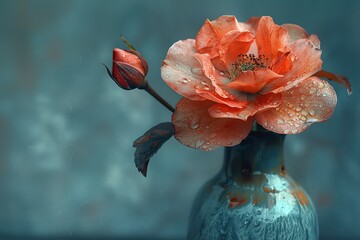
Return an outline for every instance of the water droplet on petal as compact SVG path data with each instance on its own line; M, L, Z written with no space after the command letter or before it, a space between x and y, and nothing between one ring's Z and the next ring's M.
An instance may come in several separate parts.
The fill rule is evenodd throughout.
M307 116L308 115L308 111L307 113L304 109L301 113L303 116Z
M282 119L278 119L277 122L279 124L284 124L285 123Z
M320 121L319 120L314 118L311 118L307 119L306 123L310 124L313 123Z
M295 129L293 131L292 129L292 134L295 134L299 131Z
M195 148L200 148L205 142L205 141L200 139L198 140L197 140L195 144Z
M312 89L311 87L309 93L311 94L315 94L317 91L317 89L312 87Z
M197 118L195 118L191 120L189 124L189 127L194 130L198 128L199 128L199 119Z
M288 128L287 130L286 128L284 131L284 134L288 134L289 132Z
M311 116L315 116L315 112L312 108L310 111L309 109L309 113Z
M188 81L188 79L184 78L183 78L179 81L182 83L187 83Z
M299 112L303 109L300 107L296 107L295 111L296 110L298 112Z
M191 70L194 74L201 75L204 73L202 72L201 68L194 67L192 68L191 69Z

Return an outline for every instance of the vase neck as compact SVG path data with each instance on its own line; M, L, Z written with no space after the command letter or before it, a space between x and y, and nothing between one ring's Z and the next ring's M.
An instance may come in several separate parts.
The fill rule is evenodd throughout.
M225 151L224 167L227 177L238 176L255 175L263 173L268 173L279 174L284 173L283 144L285 135L282 135L266 131L260 131L258 132L251 132L246 139L245 139L238 145L226 148Z

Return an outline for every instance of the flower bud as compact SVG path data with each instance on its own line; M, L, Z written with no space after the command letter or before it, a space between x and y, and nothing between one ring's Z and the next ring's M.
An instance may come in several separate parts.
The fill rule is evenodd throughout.
M126 50L115 48L113 51L113 59L112 70L111 74L108 68L107 69L108 73L118 86L126 90L131 90L137 88L141 89L146 87L147 83L145 77L148 71L148 65L146 61L137 51L133 50Z

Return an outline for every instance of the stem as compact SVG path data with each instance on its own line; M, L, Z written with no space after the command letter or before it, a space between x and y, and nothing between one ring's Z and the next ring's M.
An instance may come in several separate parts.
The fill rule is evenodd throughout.
M147 92L152 96L159 102L169 110L172 112L176 111L175 110L172 106L157 93L148 83L147 84L144 89Z
M172 106L157 93L149 84L146 80L145 78L143 82L138 88L140 89L144 89L146 91L165 107L172 112L176 111L175 110ZM124 43L128 46L129 49L136 51L135 47L122 35L120 35L120 37ZM141 61L141 58L140 59ZM109 73L109 70L108 71Z

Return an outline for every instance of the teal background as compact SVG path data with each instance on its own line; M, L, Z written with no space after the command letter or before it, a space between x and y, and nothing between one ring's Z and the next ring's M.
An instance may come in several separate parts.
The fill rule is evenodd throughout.
M168 49L175 41L194 37L206 18L213 19L225 14L235 15L241 22L252 16L271 15L278 24L295 23L320 36L324 69L349 76L355 92L349 97L339 85L333 84L338 94L338 106L332 118L325 123L315 124L304 133L287 137L285 144L285 155L288 171L310 194L318 210L320 229L320 239L360 239L360 187L360 104L358 75L360 48L360 1L206 1L137 0L121 1L24 1L0 1L0 235L7 239L18 236L22 237L57 236L66 238L106 236L120 239L132 237L140 239L182 239L186 236L187 220L193 199L200 186L217 172L222 163L222 150L207 152L187 148L172 138L151 161L147 178L142 177L134 167L132 141L156 124L170 120L171 114L148 95L140 91L125 92L118 88L108 77L102 63L111 65L112 48L124 47L118 35L124 34L147 59L150 67L148 78L154 88L174 106L180 97L160 79L160 67Z

